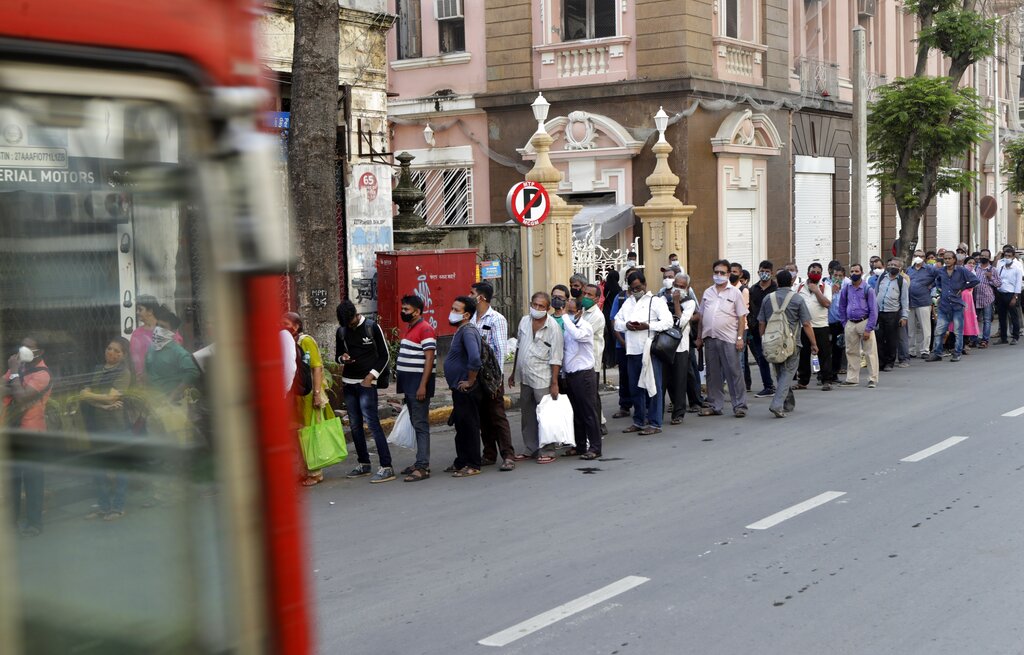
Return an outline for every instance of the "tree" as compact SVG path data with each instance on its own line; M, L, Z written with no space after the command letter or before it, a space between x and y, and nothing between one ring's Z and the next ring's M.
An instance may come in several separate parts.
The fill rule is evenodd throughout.
M335 176L339 65L339 12L337 0L295 0L291 108L288 159L289 184L293 206L293 232L296 238L297 261L295 278L298 312L304 317L306 330L320 344L331 343L334 319L333 304L327 300L333 296L336 304L338 285L338 263Z
M871 177L879 182L883 193L892 196L901 220L900 241L903 260L909 261L917 245L918 229L928 207L937 195L944 192L967 189L975 178L974 173L960 168L956 163L988 135L987 113L973 89L960 87L963 75L972 65L993 53L997 19L984 17L980 0L905 0L904 11L917 17L919 24L917 62L914 76L898 79L877 89L878 99L869 105L867 140L868 159L876 166ZM944 77L933 77L925 74L930 55L935 49L947 58L949 67Z

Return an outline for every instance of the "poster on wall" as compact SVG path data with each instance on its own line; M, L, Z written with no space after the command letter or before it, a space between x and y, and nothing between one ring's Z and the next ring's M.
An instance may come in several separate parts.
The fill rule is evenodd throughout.
M348 296L355 304L360 313L374 314L377 310L378 278L375 252L393 249L392 178L390 167L385 165L360 163L353 166L350 180L346 193L347 269Z

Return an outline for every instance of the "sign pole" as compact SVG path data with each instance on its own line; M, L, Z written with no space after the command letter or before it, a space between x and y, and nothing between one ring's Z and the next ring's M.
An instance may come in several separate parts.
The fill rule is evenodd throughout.
M527 270L528 296L531 296L535 292L533 274L534 270L533 253L532 255L533 245L533 230L527 227L527 251L526 255L527 261Z

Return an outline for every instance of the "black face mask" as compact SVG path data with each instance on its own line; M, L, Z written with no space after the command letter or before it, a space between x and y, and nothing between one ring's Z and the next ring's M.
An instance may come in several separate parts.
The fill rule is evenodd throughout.
M895 267L889 267L887 270L890 276L895 276L899 273L899 269Z
M574 288L570 290L570 294L572 298L579 298L582 294L582 289Z
M730 274L729 279L730 283L732 284L736 284L739 280L740 275L734 274Z
M414 315L410 313L405 312L401 312L400 317L403 322L410 323L414 320Z
M554 309L559 310L565 307L566 301L560 297L556 296L551 298L551 307Z

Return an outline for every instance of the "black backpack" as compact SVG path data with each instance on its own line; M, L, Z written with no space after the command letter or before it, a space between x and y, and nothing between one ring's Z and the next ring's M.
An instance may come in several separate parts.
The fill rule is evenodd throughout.
M502 368L494 352L491 348L486 337L481 334L480 347L481 368L478 374L478 380L489 398L496 399L501 395L503 381L502 379L503 375Z
M304 396L308 395L312 392L313 384L311 367L306 359L306 354L296 342L295 347L295 358L296 368L291 388L292 392L298 396Z

